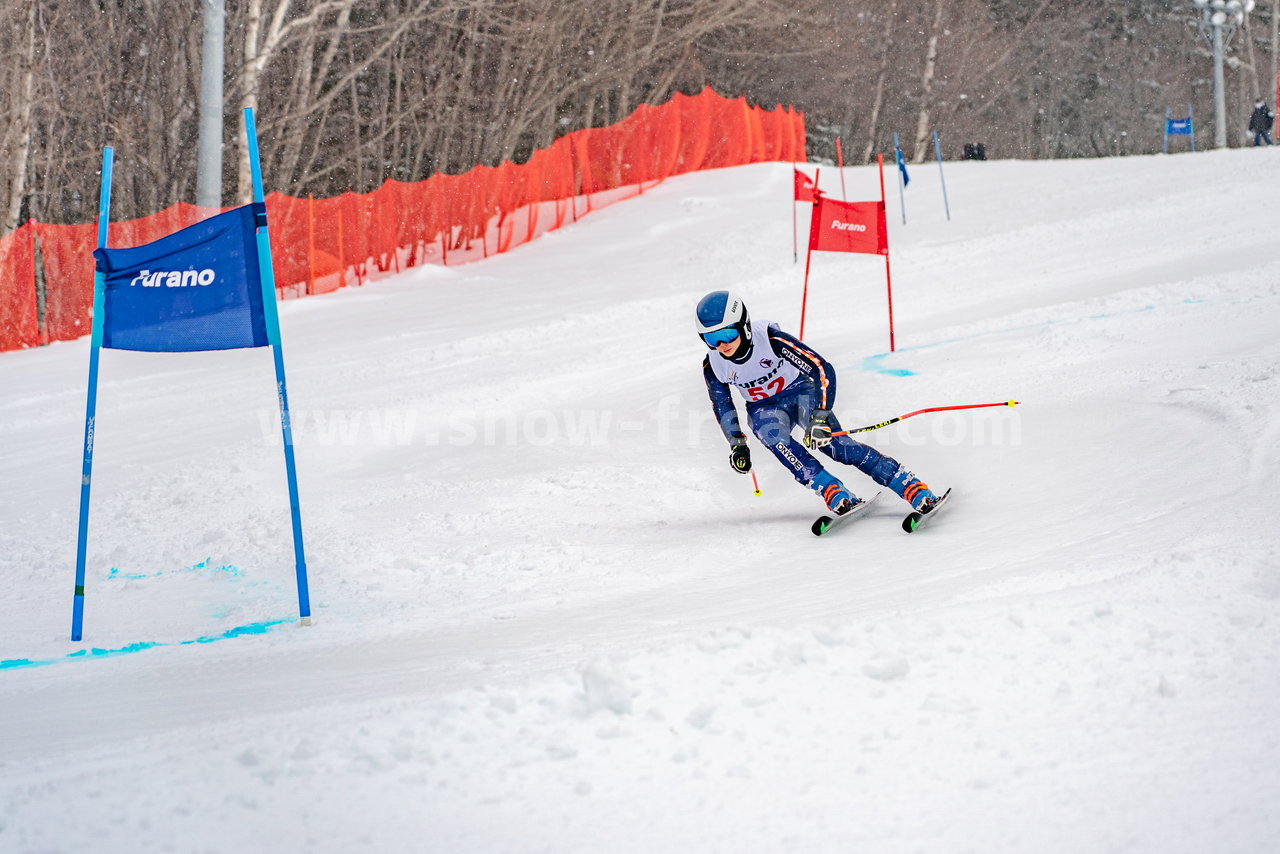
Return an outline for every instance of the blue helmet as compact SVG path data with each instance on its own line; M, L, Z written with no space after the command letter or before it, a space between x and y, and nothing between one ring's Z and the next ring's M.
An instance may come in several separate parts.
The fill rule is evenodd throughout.
M717 337L721 340L733 340L723 336L730 331L741 337L743 343L730 360L736 363L746 362L752 349L751 321L744 303L738 295L729 291L720 290L709 293L700 300L695 311L696 330L708 348L715 349ZM723 333L719 337L713 334L719 331Z

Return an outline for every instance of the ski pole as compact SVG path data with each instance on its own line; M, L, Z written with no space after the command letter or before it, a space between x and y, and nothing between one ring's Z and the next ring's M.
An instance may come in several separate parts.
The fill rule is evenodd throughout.
M1004 402L936 407L918 410L901 415L879 423L854 429L838 431L831 434L833 438L882 428L920 414L935 412L971 409L1001 406L1017 406L1019 401L1014 400Z
M753 470L751 473L753 481L754 491L754 495L758 497L762 495L755 472Z

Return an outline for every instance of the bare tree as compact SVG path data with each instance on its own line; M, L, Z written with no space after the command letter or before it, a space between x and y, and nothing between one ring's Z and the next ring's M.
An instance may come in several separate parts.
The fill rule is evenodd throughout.
M357 0L321 0L296 18L288 18L294 0L247 0L242 59L240 64L236 89L240 99L240 138L244 140L246 132L244 110L251 109L256 113L259 103L259 82L265 69L276 58L290 38L310 33L314 41L313 29L327 16L334 15L336 19L329 37L333 49L349 23L351 8ZM249 201L252 195L249 154L247 147L242 145L240 151L236 198L241 204ZM330 54L322 63L327 67L333 61ZM315 69L306 68L310 75L315 75ZM319 79L327 79L322 72Z
M625 5L588 0L234 0L228 4L227 109L255 107L267 187L300 196L371 190L387 178L409 181L509 160L520 162L569 131L615 123L638 107L707 86L763 105L792 104L806 113L810 156L835 159L834 139L855 140L853 162L887 150L895 130L914 145L913 160L927 156L929 135L984 142L993 156L1078 157L1158 151L1164 108L1209 101L1208 56L1188 5L1152 0L892 0L876 4L822 0L633 0ZM93 219L100 147L111 143L119 153L113 216L138 217L194 197L199 46L198 7L189 0L0 0L0 230L1 234L29 215L52 222ZM1234 42L1228 84L1230 101L1240 109L1274 80L1280 41L1280 3L1267 0ZM223 143L239 147L240 157L223 159L227 198L248 199L250 182L240 121L229 122Z
M893 52L893 30L897 12L898 0L891 0L884 16L883 34L881 48L881 57L874 87L874 94L870 108L867 124L867 140L862 156L862 162L868 162L874 154L880 129L880 117L884 102L885 89Z
M0 12L0 53L16 60L7 70L8 78L0 89L0 112L4 117L4 127L0 137L0 237L14 230L19 226L27 186L26 182L32 134L32 109L34 96L37 8L35 0L14 0L13 4L6 4Z
M918 118L914 138L914 163L922 163L927 153L927 138L931 129L929 121L929 111L933 93L933 84L937 66L938 44L947 0L934 0L934 12L929 26L927 44L920 85Z

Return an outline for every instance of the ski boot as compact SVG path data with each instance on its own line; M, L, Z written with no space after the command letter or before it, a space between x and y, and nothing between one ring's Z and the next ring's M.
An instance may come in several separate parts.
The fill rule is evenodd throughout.
M820 472L805 485L820 495L826 503L829 510L836 515L843 515L853 508L861 500L854 497L839 480L824 470Z
M893 491L909 503L918 512L927 513L932 509L938 499L925 483L904 467L900 466L888 485Z

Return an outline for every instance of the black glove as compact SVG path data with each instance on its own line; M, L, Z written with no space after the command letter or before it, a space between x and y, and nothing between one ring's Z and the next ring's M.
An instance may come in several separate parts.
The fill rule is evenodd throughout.
M746 474L751 471L751 461L749 449L745 442L734 444L731 449L730 462L735 471Z
M808 425L803 442L805 446L814 449L818 449L828 446L832 441L832 430L829 424L830 410L816 409L810 413Z

